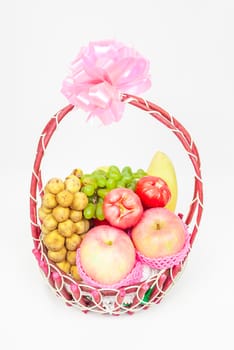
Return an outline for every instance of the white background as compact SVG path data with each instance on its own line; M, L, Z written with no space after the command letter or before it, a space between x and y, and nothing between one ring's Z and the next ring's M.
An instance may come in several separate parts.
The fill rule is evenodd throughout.
M78 348L115 349L131 347L137 349L210 349L214 347L233 350L233 323L234 301L233 264L234 235L233 214L233 180L234 176L233 155L233 112L234 70L233 31L234 4L232 0L214 1L160 1L156 0L132 1L78 1L6 1L1 10L1 86L1 136L0 140L1 168L1 194L0 198L1 218L1 312L0 342L2 349L67 349ZM107 317L90 313L86 315L75 309L66 307L46 286L31 252L32 244L29 221L29 191L31 172L38 139L42 129L52 115L68 103L60 93L61 83L68 71L68 65L82 46L92 40L117 39L134 47L151 61L152 88L143 95L171 112L192 134L200 152L204 185L204 213L199 231L184 274L161 304L131 316ZM171 155L178 173L179 189L179 210L185 212L191 198L192 178L189 162L177 140L159 125L141 117L142 113L128 107L123 121L108 131L88 125L83 133L79 125L79 113L64 121L49 147L43 170L44 177L67 175L74 167L89 167L111 163L128 164L137 168L146 167L155 150L160 149Z

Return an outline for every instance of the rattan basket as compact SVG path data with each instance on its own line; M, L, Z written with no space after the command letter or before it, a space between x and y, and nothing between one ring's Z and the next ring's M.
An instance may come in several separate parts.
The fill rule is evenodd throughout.
M68 105L53 116L43 130L40 137L38 145L31 179L30 198L30 206L31 228L33 243L34 244L33 253L38 263L43 276L53 291L69 306L73 306L86 313L90 311L102 314L120 315L121 314L132 314L137 311L147 308L152 305L160 302L183 270L186 262L190 253L187 254L182 262L171 267L158 270L151 274L147 279L140 283L116 289L112 288L100 288L94 287L83 282L78 282L71 277L60 270L53 262L48 259L41 237L41 228L37 213L43 190L41 171L41 163L45 153L48 143L61 122L73 109L74 105ZM144 111L168 128L177 138L182 145L191 163L194 174L194 188L193 197L189 205L188 214L183 219L184 223L189 226L190 235L189 237L190 249L192 246L198 230L203 210L203 190L199 154L196 146L188 131L181 124L181 123L160 107L140 97L127 94L122 94L122 102L130 104Z

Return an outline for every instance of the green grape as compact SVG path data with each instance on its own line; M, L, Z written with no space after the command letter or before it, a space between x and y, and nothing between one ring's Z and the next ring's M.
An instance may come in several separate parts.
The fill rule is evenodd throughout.
M127 166L125 166L122 170L121 172L122 176L127 175L133 176L132 175L132 171L131 167Z
M120 180L121 178L121 173L110 173L109 176L109 178L114 179L116 181Z
M106 188L110 190L115 188L116 187L116 183L115 179L111 178L108 178L106 182Z
M136 184L133 182L129 184L128 183L127 188L132 190L135 191Z
M99 202L96 206L96 212L95 214L97 219L100 220L104 220L105 216L104 217L103 207L103 203Z
M125 187L132 182L132 176L127 174L122 177L122 181L125 183Z
M147 173L142 169L138 169L136 173L138 174L140 178L147 175Z
M88 183L92 182L92 176L89 174L85 174L81 177L81 181L83 185L90 184Z
M102 175L106 177L106 173L107 175L106 171L105 171L101 169L96 169L98 170L93 171L91 175L93 175L95 178L99 176L100 175Z
M127 185L127 188L132 189L134 191L135 191L136 185L138 181L138 179L133 178L131 182Z
M112 165L111 167L110 165L107 175L110 178L112 178L117 181L121 179L121 174L119 168L116 166Z
M106 185L106 178L105 176L100 174L100 176L99 174L96 178L98 188L99 187L104 188Z
M94 190L95 189L97 188L97 184L96 180L94 176L90 174L85 174L81 179L81 181L83 185L87 185L90 184L94 186Z
M81 189L81 191L85 193L88 197L93 196L95 191L95 188L93 184L88 184L84 185Z
M125 183L122 178L121 180L117 181L116 186L118 188L124 188L126 184Z
M120 173L120 171L118 167L114 165L111 165L108 170L108 174L110 172Z
M95 216L96 206L94 203L89 203L86 207L83 212L85 218L89 220L90 219L91 219Z
M98 189L97 192L98 197L101 197L103 200L104 198L108 193L110 191L106 188L102 189Z
M132 176L133 178L134 179L139 179L142 177L136 172L135 173L134 172Z
M136 183L135 184L136 186L136 184L140 179L142 177L133 177L132 182Z
M147 173L142 169L138 169L137 172L133 173L133 179L137 181L139 181L140 177L141 179L142 177L147 175Z

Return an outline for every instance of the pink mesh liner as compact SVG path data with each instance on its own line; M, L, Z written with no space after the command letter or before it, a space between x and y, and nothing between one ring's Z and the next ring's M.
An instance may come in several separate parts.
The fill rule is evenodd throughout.
M183 261L187 255L190 249L190 236L186 227L186 234L184 247L177 253L173 255L168 256L161 258L150 258L146 257L138 251L136 251L137 259L141 262L148 265L149 266L154 269L159 269L157 270L165 269L169 268L175 265L177 265Z
M90 277L86 274L81 265L80 258L80 249L78 249L77 252L76 258L76 262L80 277L82 278L84 282L91 286L101 288L118 289L121 287L125 286L134 285L135 283L139 283L142 278L143 272L143 267L141 262L139 261L136 262L135 265L130 273L123 279L117 283L111 285L109 284L101 284L95 281Z

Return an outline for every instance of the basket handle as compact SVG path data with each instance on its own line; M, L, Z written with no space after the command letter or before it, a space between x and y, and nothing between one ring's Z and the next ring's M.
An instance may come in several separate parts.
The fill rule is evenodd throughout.
M155 104L137 96L126 94L122 94L122 101L128 103L145 111L172 131L182 144L188 155L194 169L194 191L193 196L187 216L185 218L185 223L189 225L195 214L195 222L191 233L190 244L192 245L198 230L202 215L203 209L203 187L200 166L200 157L196 146L187 130L173 117L163 109ZM32 173L30 191L30 208L31 230L35 248L37 249L39 244L40 226L38 223L37 210L37 194L42 195L42 184L40 166L47 146L53 134L62 120L74 107L74 106L70 104L55 114L46 125L42 132L38 143L37 150Z

